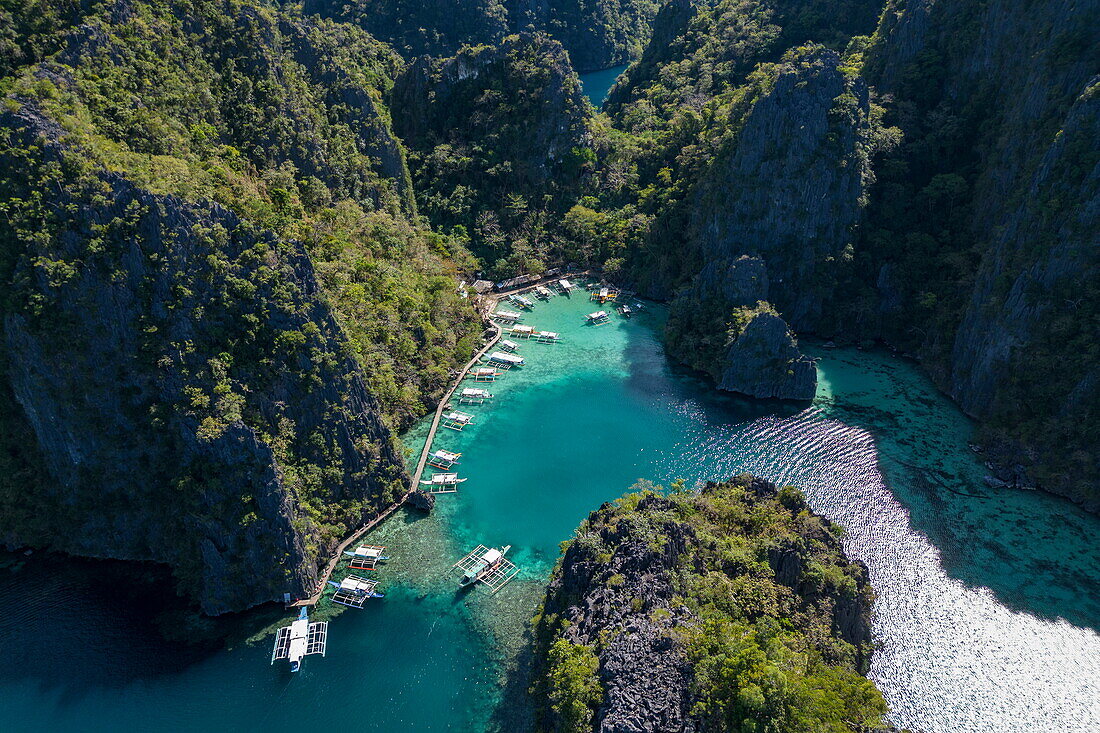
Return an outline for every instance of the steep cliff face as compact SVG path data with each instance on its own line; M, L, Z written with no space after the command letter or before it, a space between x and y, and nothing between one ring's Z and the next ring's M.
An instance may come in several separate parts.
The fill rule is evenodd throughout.
M549 730L648 731L714 731L739 729L744 721L777 730L789 729L792 719L815 721L823 730L876 729L886 708L879 694L858 672L867 668L870 637L868 617L872 595L864 567L846 560L830 525L805 512L800 493L790 488L780 488L746 475L721 484L710 484L699 494L631 494L594 512L578 529L550 583L536 627L537 694L542 702L542 724ZM819 685L846 710L831 710L800 697L799 690ZM782 659L798 650L807 665L785 666ZM781 676L761 685L759 673L766 666ZM782 626L785 643L774 642ZM753 688L761 700L751 702Z
M627 62L640 52L649 34L649 25L659 6L658 0L596 0L589 2L577 0L454 0L305 0L305 12L356 23L376 37L392 45L408 58L426 55L441 57L453 55L464 45L497 44L509 33L540 31L547 33L564 45L577 69L583 72L601 69Z
M451 59L418 59L397 78L391 96L391 107L399 111L394 128L408 146L421 211L442 228L461 226L473 235L473 250L490 263L510 255L518 261L542 256L532 232L546 226L545 217L561 215L583 191L588 168L594 156L589 148L589 110L578 79L561 45L542 33L508 36L500 45L465 49Z
M923 2L888 10L868 52L864 72L881 93L893 94L890 117L905 133L905 144L878 164L880 183L872 191L869 224L856 277L877 287L859 294L857 318L845 317L857 332L882 336L920 354L931 375L970 413L983 420L983 432L1000 455L1012 456L1005 478L1027 484L1025 470L1046 487L1096 506L1097 388L1095 318L1100 311L1097 167L1100 156L1094 143L1097 127L1096 76L1100 71L1100 40L1090 31L1100 20L1098 3L1053 2L1037 7L1025 2L1000 0L988 4Z
M834 295L841 263L850 258L870 176L870 110L866 86L840 69L837 53L819 46L792 50L776 67L763 67L746 97L755 96L726 149L703 172L695 190L684 202L688 224L686 249L693 256L677 258L676 268L692 262L702 263L697 275L674 298L668 330L673 351L696 367L715 374L720 387L762 397L812 398L816 381L813 365L799 353L783 319L801 329L813 328ZM775 311L733 329L732 322L740 310L763 301L773 303Z
M396 57L356 29L313 22L257 4L194 3L186 6L119 0L64 36L59 54L9 79L0 130L0 302L3 312L0 388L1 439L0 542L27 543L80 555L161 562L171 566L181 589L213 614L312 592L319 564L347 531L372 517L406 490L409 477L389 423L401 424L445 377L452 360L469 358L457 343L481 332L471 308L454 293L453 267L440 256L464 257L460 246L418 230L402 218L412 208L401 146L392 135L381 95ZM419 370L423 353L436 360L431 369ZM415 375L394 374L397 363Z
M6 203L18 211L18 227L3 226L4 250L15 257L4 322L6 377L49 476L38 492L4 497L6 503L24 500L50 514L55 525L51 545L74 554L157 561L172 565L182 585L210 614L239 609L275 598L281 591L306 596L316 579L318 553L333 540L320 527L352 527L400 493L406 484L402 463L373 399L366 392L331 314L319 297L311 265L301 249L257 230L217 205L191 205L174 197L151 195L117 175L102 172L57 179L40 207L20 205L21 193L75 162L51 136L57 132L29 106L0 120L6 132ZM20 541L20 526L5 526L5 540ZM42 145L40 154L20 158L13 150L31 150ZM25 227L40 225L33 238Z
M810 328L820 317L824 301L832 297L835 284L834 263L850 256L869 178L869 98L863 81L844 75L837 53L817 46L789 53L776 70L774 80L748 114L732 149L710 165L691 203L691 246L698 249L706 271L705 279L723 278L721 268L744 254L761 258L768 272L766 296L797 329ZM735 304L745 304L747 297L736 297Z
M602 69L629 62L640 54L649 36L650 25L661 3L656 0L597 0L590 2L575 0L506 0L510 27L518 31L530 27L545 31L561 42L568 52L575 68L582 73Z

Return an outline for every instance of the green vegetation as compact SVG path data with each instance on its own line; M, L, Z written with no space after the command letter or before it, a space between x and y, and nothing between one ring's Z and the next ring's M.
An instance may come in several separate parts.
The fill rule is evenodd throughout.
M146 2L84 16L80 28L42 32L39 48L64 50L2 80L6 105L0 117L0 208L0 292L6 317L3 397L5 475L0 492L5 537L79 552L171 563L181 588L213 613L246 607L289 590L302 594L314 565L340 537L404 492L406 477L394 431L422 415L473 350L481 322L457 289L457 271L474 266L462 240L434 233L417 217L403 151L382 101L401 60L354 26L305 19L260 2ZM103 531L104 511L120 529Z
M588 143L588 104L561 45L542 34L507 37L500 45L465 48L454 58L415 63L401 76L394 88L392 106L406 112L397 122L397 130L411 150L409 156L420 210L438 227L461 239L469 236L471 249L499 276L540 271L564 258L561 218L586 188L595 156Z
M426 54L439 57L452 55L464 45L497 44L508 34L533 30L549 33L568 50L574 67L582 71L598 70L626 62L640 54L649 34L649 25L659 5L658 0L558 0L552 3L533 3L523 0L304 0L304 11L358 24L377 38L390 44L409 59Z
M624 651L638 646L655 650L632 659L640 667L633 673L659 675L659 685L681 679L683 714L705 731L867 731L885 729L882 719L887 710L881 695L865 676L870 648L867 619L873 595L862 566L845 559L837 539L841 530L809 512L798 489L774 486L748 475L719 484L710 484L700 493L677 491L666 493L651 484L597 510L583 523L567 546L536 622L536 698L543 701L542 726L549 731L594 730L618 709L614 691L638 683L624 662ZM643 641L649 628L670 641L667 658ZM595 621L581 610L593 604L604 609ZM690 666L682 676L665 676L683 662ZM613 582L622 568L629 568L625 586ZM638 645L620 641L640 634ZM614 670L602 665L614 657Z

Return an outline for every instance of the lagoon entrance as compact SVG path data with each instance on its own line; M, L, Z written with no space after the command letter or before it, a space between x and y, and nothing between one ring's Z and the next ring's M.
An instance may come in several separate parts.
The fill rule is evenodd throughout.
M537 304L522 323L561 334L560 344L518 343L526 363L488 385L492 401L461 408L475 417L461 432L441 430L432 448L463 453L453 470L466 480L456 493L441 495L428 518L403 510L363 540L386 546L391 559L376 575L386 596L331 618L327 656L308 658L299 674L269 666L271 636L204 654L162 642L150 620L95 589L94 573L71 563L33 562L18 572L0 570L0 589L10 612L0 623L13 654L0 677L0 715L10 730L294 730L335 727L375 731L525 729L529 712L523 691L502 686L558 554L558 546L590 511L627 490L638 479L697 482L747 472L803 488L814 510L847 527L846 551L867 564L879 597L873 629L880 646L871 669L900 726L929 731L986 730L1089 730L1100 725L1100 519L1038 493L991 491L982 485L983 467L967 446L972 426L910 364L884 354L818 349L820 386L811 406L756 402L715 392L708 383L668 362L659 341L663 311L656 305L627 320L613 313L607 325L587 325L583 315L597 309L582 290ZM478 545L512 547L508 556L522 572L499 592L459 591L454 562ZM428 420L405 438L417 457ZM326 597L316 612L335 613Z

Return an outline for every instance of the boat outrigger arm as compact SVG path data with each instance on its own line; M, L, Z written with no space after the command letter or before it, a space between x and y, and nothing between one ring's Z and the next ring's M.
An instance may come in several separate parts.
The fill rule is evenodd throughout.
M291 625L280 628L277 632L271 660L271 664L280 659L289 659L291 672L297 672L300 668L304 656L315 654L326 655L328 622L309 622L307 609L303 607L298 617Z
M500 550L479 545L452 566L464 570L464 574L460 580L460 587L468 587L480 582L488 587L493 594L498 591L519 573L518 567L504 557L511 546L504 546Z

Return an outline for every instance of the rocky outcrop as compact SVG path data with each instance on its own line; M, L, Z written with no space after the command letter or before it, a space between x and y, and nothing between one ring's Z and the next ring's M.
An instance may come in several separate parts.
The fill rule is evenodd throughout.
M786 323L809 330L820 320L826 304L834 297L841 260L850 259L870 176L870 123L868 90L861 81L842 72L838 54L818 45L791 50L758 87L749 85L744 95L751 100L731 145L710 164L687 202L690 259L702 262L701 270L675 297L667 329L672 353L692 366L712 374L721 388L760 397L812 399L817 379L813 364L800 354ZM754 318L749 328L738 327L725 339L733 314L762 302L775 305L767 317Z
M41 542L76 555L162 562L172 567L182 589L212 614L242 609L283 596L309 596L316 582L318 562L344 528L360 525L405 490L408 480L401 456L318 288L311 263L300 245L274 237L218 205L150 193L119 174L88 168L85 156L60 142L61 128L30 99L2 115L5 219L0 234L6 254L3 376L20 416L33 430L24 440L46 468L42 484L0 496L0 503L22 503L51 518L51 534L28 537L20 519L27 511L0 512L0 535L6 543ZM84 173L58 177L57 170Z
M718 383L720 389L744 394L758 398L773 398L795 400L812 400L815 394L817 379L815 363L799 351L794 337L784 320L772 312L756 313L729 347Z
M518 31L529 27L546 31L562 43L569 53L574 67L582 73L624 64L637 57L648 39L651 23L661 3L656 0L596 0L589 2L578 0L505 0L510 28Z
M531 237L527 231L558 221L586 189L593 153L590 148L590 108L563 46L543 33L509 36L498 45L466 48L449 59L419 58L396 79L390 98L395 114L395 129L409 148L420 211L445 231L459 225L472 235L471 249L486 262L496 264L512 256L514 262L501 270L523 272L544 267L546 243L553 237Z
M576 68L582 72L602 69L627 62L637 56L648 37L650 23L660 3L656 0L554 0L324 0L305 0L304 12L356 23L378 38L392 45L409 59L424 55L443 57L453 55L464 45L498 44L510 33L538 31L550 34L567 49Z
M769 300L796 329L809 329L820 317L824 302L833 295L835 261L850 255L869 179L869 102L866 86L858 79L851 79L841 71L839 55L822 47L808 47L790 52L776 70L774 82L750 110L733 147L707 169L691 207L691 242L706 264L705 279L722 279L718 268L724 263L735 268L742 254L759 258L766 267L767 278L756 278L760 286L733 301ZM737 273L729 273L730 279L741 279Z
M708 484L699 495L667 498L651 493L628 496L593 513L577 531L552 578L536 626L536 695L542 702L543 726L548 730L564 730L564 715L569 713L573 730L662 732L724 730L730 719L716 720L698 712L711 704L710 693L697 677L697 665L709 664L695 637L713 618L715 610L705 588L730 588L736 599L722 602L739 623L751 623L773 614L790 614L786 623L793 633L821 633L841 644L834 650L821 636L811 643L831 648L823 653L828 663L864 671L868 665L870 592L865 567L847 561L830 526L814 518L780 538L761 538L734 519L717 525L709 517L735 517L753 509L786 529L805 507L798 492L745 476L720 484ZM579 726L567 683L578 673L551 653L562 645L595 653L600 700L590 706L588 724ZM719 547L759 546L764 566L751 572ZM752 581L756 599L737 598L734 589L751 575L764 580ZM763 614L753 605L774 593L783 600ZM821 577L825 566L843 580L844 590Z

